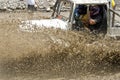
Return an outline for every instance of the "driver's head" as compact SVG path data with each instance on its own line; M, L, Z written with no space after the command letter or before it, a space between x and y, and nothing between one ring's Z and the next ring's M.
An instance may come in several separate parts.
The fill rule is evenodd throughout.
M90 14L92 15L96 15L100 13L100 7L96 5L92 5L91 7L90 5Z

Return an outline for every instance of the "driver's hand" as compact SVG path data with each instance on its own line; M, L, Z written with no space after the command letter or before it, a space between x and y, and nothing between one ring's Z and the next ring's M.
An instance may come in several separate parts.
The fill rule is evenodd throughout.
M96 23L97 22L93 19L90 19L89 22L90 25L95 25Z

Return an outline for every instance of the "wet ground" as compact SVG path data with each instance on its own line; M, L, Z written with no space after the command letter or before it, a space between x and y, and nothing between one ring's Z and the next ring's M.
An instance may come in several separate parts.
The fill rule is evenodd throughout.
M30 19L38 19L49 18L51 13L37 12L33 14L23 11L21 12L1 13L0 14L0 80L120 80L120 42L119 40L115 40L107 36L104 38L100 35L94 35L87 32L68 31L48 29L42 29L38 32L31 33L19 31L18 25L20 24L20 21Z

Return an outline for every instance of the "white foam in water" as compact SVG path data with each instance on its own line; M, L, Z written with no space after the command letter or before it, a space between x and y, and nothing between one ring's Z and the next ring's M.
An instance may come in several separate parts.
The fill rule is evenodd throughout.
M67 22L63 21L59 19L44 19L42 20L33 20L21 21L23 22L19 25L19 29L22 31L28 31L26 32L36 31L40 29L41 28L55 28L53 29L59 28L65 30L69 29L68 28Z

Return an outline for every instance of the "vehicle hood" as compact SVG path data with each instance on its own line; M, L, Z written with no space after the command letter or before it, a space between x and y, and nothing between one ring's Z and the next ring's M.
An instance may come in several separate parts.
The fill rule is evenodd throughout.
M20 25L19 26L19 30L24 31L31 32L32 31L36 31L42 28L51 28L56 29L57 28L65 30L69 29L68 28L68 26L67 22L59 19L44 19L40 20L30 20L22 21Z

